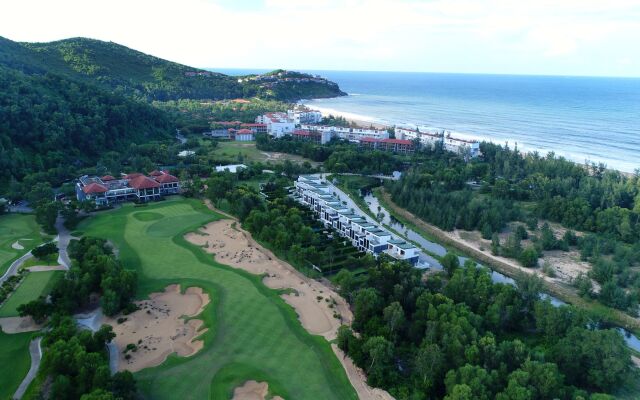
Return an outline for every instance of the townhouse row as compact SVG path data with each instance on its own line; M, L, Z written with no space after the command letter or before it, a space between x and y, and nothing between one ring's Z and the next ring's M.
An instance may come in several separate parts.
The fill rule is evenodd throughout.
M420 250L412 244L397 238L376 224L372 223L343 204L331 191L330 187L324 183L320 177L313 175L309 176L300 176L295 183L294 199L311 209L319 220L328 228L332 228L341 236L350 240L352 245L360 251L376 256L385 253L398 260L404 260L414 265L418 262L420 255Z

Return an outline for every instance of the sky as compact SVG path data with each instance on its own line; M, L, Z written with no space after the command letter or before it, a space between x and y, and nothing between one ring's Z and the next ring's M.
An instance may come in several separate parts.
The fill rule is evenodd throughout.
M230 68L438 72L605 76L640 76L640 0L296 0L3 0L0 6L0 35L15 41L49 41L80 36L116 42L146 53L199 68Z

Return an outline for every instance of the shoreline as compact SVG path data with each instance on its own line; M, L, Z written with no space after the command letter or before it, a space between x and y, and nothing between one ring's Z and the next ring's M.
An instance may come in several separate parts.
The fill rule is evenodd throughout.
M362 128L387 129L392 129L396 127L426 127L430 125L424 124L407 123L403 124L399 123L381 122L379 118L366 116L348 112L305 103L304 100L299 103L313 110L320 111L323 116L327 116L332 115L336 117L342 117L349 122L353 123ZM606 165L606 171L615 171L629 178L634 176L634 171L629 171L609 166L605 161L590 160L586 158L581 161L578 160L578 155L572 156L570 154L557 149L540 149L528 146L524 146L516 141L510 140L506 140L512 150L514 146L517 146L521 153L526 154L537 152L543 157L552 152L561 157L578 165L585 166L587 161L597 164L601 162ZM431 129L436 129L448 131L454 136L466 139L476 140L481 143L486 142L502 145L499 140L490 136L476 135L470 133L460 132L443 128L432 127ZM305 101L316 100L317 99L309 99ZM636 168L640 169L640 163Z

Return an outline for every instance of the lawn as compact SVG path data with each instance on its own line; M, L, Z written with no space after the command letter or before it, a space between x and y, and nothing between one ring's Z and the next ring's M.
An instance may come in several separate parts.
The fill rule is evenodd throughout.
M309 161L312 165L316 165L317 163L296 155L282 153L264 152L256 148L255 142L247 142L221 141L216 148L211 151L209 155L214 159L221 161L223 160L232 163L238 163L261 162L265 163L270 161L275 162L282 162L287 159L294 162L298 162Z
M0 276L5 272L12 262L24 254L29 250L43 243L43 238L40 233L40 226L36 223L34 215L24 214L8 214L0 216ZM25 248L22 250L14 249L11 245L17 241Z
M30 272L19 285L17 289L12 293L4 304L0 308L0 317L7 317L18 316L17 307L30 301L36 299L41 295L47 295L51 290L56 281L62 277L64 273L63 271L45 271L41 272Z
M11 334L11 335L0 332L0 399L9 399L15 392L29 370L31 362L29 352L29 344L33 334L31 333Z
M210 294L212 301L203 311L202 318L209 329L203 336L205 348L190 358L170 357L163 365L135 373L139 386L146 398L169 399L218 399L231 398L234 387L251 378L269 382L271 393L289 399L357 399L339 362L324 339L307 333L301 326L293 309L279 297L278 292L263 285L259 277L214 262L212 257L183 239L184 234L219 217L195 200L173 200L153 204L140 210L128 204L117 210L106 212L82 222L79 228L87 234L110 239L120 249L120 256L125 265L138 270L140 279L137 297L143 298L153 291L157 291L172 283L180 283L182 287L199 286Z

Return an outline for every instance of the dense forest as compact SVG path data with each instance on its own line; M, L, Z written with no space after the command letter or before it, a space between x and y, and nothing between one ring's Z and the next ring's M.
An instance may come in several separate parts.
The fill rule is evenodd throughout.
M466 400L611 399L615 397L598 393L616 391L633 376L630 352L619 333L613 330L589 329L597 324L572 306L553 307L548 301L539 300L540 282L531 277L522 279L518 289L510 285L492 283L489 269L476 267L471 261L462 267L453 266L444 273L421 279L421 272L406 264L380 258L377 264L371 267L363 284L354 286L350 273L344 271L337 279L344 297L352 300L354 319L352 329L344 326L339 330L338 343L367 374L370 385L386 388L397 399L427 399Z
M127 371L111 375L106 346L115 336L110 325L104 325L94 333L79 328L71 314L91 305L92 294L100 293L100 304L105 314L112 316L123 310L128 311L135 310L135 305L131 301L136 289L137 277L135 271L124 269L105 240L88 237L84 237L78 241L72 241L69 246L69 254L74 260L72 267L62 280L58 281L51 292L50 299L40 298L20 306L18 309L21 315L30 315L38 322L44 322L48 317L48 330L44 333L43 345L46 349L37 380L50 399L87 400L95 399L108 400L112 399L131 400L137 398L135 382L131 373Z
M483 158L466 163L442 153L425 154L419 162L405 173L400 181L386 185L394 201L429 222L445 230L459 229L480 231L485 239L492 239L492 253L519 259L524 266L535 267L543 251L577 249L583 261L589 261L593 266L589 276L603 288L596 294L585 276L575 281L583 296L597 296L604 304L635 313L640 296L640 275L633 269L640 260L640 182L638 175L626 176L616 171L607 170L601 165L579 165L550 153L545 158L536 153L522 154L518 150L483 142L481 146ZM501 243L497 235L512 221L522 222L506 241ZM539 224L540 219L559 223L570 230L558 238L547 224ZM534 245L522 249L520 241L529 237Z
M106 92L90 85L79 83L54 75L28 75L0 67L0 187L8 190L12 181L23 181L31 186L37 182L45 181L57 185L70 178L77 169L95 164L99 158L110 152L125 152L131 144L171 138L171 122L163 112L148 105Z

